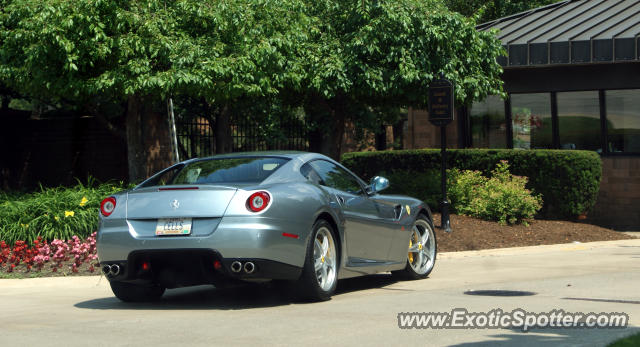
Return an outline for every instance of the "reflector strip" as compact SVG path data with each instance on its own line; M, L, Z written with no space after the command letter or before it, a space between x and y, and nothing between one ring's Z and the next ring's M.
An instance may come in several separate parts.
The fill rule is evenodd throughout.
M298 235L284 232L283 231L282 236L297 239L299 238L299 235Z

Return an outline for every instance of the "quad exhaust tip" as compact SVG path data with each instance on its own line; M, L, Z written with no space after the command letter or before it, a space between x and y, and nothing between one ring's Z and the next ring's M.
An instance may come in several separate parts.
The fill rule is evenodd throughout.
M120 274L121 268L118 264L114 264L110 265L109 264L105 264L104 266L103 264L102 271L103 273L108 276L114 276L114 277Z
M235 273L239 273L242 269L242 265L241 262L237 261L235 261L231 263L231 271Z
M244 269L245 273L250 274L254 272L255 270L255 266L253 262L246 262L244 265Z
M251 261L245 262L244 263L236 260L232 262L230 268L232 272L237 274L238 273L244 272L246 274L251 274L255 272L256 268L255 264Z

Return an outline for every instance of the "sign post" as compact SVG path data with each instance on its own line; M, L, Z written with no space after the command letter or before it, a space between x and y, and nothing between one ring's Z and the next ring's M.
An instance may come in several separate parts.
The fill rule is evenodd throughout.
M446 179L446 126L454 120L454 91L453 84L448 80L442 78L432 82L428 91L428 103L429 121L436 126L440 126L441 132L441 185L442 191L441 214L441 226L445 232L451 232L449 212L449 202L447 198Z

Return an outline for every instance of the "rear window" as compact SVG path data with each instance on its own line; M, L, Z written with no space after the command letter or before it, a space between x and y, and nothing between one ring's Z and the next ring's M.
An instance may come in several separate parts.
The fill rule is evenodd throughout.
M251 184L260 183L272 174L279 168L286 163L289 159L270 157L252 157L247 158L231 158L202 160L193 162L186 165L165 183L171 185L194 184L246 183Z

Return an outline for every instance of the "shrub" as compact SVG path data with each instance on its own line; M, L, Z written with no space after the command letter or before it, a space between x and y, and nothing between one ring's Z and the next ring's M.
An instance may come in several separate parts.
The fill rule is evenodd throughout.
M478 195L478 190L484 187L488 179L479 171L475 171L469 170L461 171L457 169L447 170L448 178L448 197L451 201L451 205L454 212L465 214L472 214L470 208L473 198Z
M462 170L477 170L486 175L502 160L507 160L511 166L511 172L515 175L529 177L527 188L541 194L544 203L540 213L547 217L572 218L591 210L597 198L602 170L602 163L597 153L589 151L551 150L521 150L462 149L447 151L447 167ZM414 150L348 153L343 156L342 163L361 177L368 178L376 175L403 172L430 175L440 169L440 149ZM405 188L409 182L391 180L391 186L398 190L411 191L408 195L422 198L434 190L430 187Z
M4 193L0 197L0 238L9 244L13 244L20 239L31 245L40 236L45 240L51 240L55 239L70 240L76 235L84 239L97 229L98 223L99 203L106 197L127 187L120 183L110 183L98 185L91 181L86 185L79 183L73 187L42 188L37 192L22 195L15 193L10 194Z
M454 210L459 213L487 220L497 221L501 224L511 224L522 223L526 225L542 207L542 200L540 196L534 196L531 191L525 188L528 178L521 176L515 176L509 173L509 164L502 160L492 172L490 177L485 177L478 171L466 170L462 171L455 169L451 170L448 178L450 186L449 194Z

